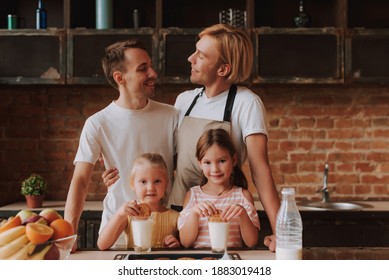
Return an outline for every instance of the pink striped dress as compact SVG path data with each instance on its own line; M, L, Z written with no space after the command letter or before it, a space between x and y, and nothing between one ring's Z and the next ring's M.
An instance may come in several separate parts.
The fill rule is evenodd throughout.
M186 207L182 210L178 219L178 227L179 231L183 227L189 216L192 210L192 207L198 203L204 201L209 201L213 203L217 209L223 210L227 205L238 204L244 207L254 226L260 229L260 225L257 212L254 206L243 194L242 188L234 186L228 193L218 196L209 195L203 192L199 185L190 189L191 197ZM199 226L199 233L193 245L194 248L207 248L211 247L209 233L207 217L200 217ZM238 247L242 247L243 242L241 236L238 217L237 217L230 221L228 245L229 248Z

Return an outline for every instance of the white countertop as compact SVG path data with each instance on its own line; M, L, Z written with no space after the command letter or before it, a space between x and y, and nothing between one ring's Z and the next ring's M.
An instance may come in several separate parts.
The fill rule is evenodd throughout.
M106 251L77 251L69 256L69 260L113 260L117 254L134 254L134 251L120 251L108 250ZM275 260L275 253L271 252L267 250L245 250L239 251L231 250L230 253L236 253L244 260ZM181 254L194 253L192 254L207 253L205 254L211 253L211 251L185 250L165 250L163 251L153 251L147 254Z

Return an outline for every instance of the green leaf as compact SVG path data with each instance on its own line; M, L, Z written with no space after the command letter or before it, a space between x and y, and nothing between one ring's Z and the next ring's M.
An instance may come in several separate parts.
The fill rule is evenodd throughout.
M47 189L47 184L41 176L37 174L33 173L26 179L22 182L21 187L21 194L24 195L40 195L45 193Z

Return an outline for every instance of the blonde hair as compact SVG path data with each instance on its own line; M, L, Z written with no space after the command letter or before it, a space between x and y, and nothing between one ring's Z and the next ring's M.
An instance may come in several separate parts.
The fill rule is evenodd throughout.
M130 185L133 186L134 180L135 175L138 167L143 166L147 164L149 164L153 167L159 168L159 169L165 173L166 177L166 182L168 186L169 179L167 167L167 165L164 159L160 154L156 153L144 153L140 155L134 160L130 175ZM162 204L165 205L168 199L166 190L165 188L165 193L163 198L162 199Z
M224 24L216 24L205 29L199 34L199 38L205 36L209 36L215 40L220 57L220 62L224 64L228 64L231 66L231 70L227 78L227 81L233 84L243 82L248 79L252 71L253 59L253 47L249 36L244 30Z
M132 169L130 175L130 182L132 186L136 171L137 166L142 166L146 164L149 164L162 170L163 170L167 177L168 177L167 165L164 159L160 154L156 153L144 153L140 155L134 160Z

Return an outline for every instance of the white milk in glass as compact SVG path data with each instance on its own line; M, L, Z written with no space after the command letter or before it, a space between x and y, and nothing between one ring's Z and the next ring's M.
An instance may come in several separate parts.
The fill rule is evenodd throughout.
M227 247L229 231L229 223L227 222L208 222L209 231L212 250L212 252L218 253L223 252L224 252Z
M302 249L301 247L291 248L283 248L277 247L276 250L276 259L279 260L301 260L302 258Z
M134 245L134 250L138 252L149 252L151 251L152 229L153 224L153 220L151 217L147 219L136 219L134 216L131 221L131 223Z

